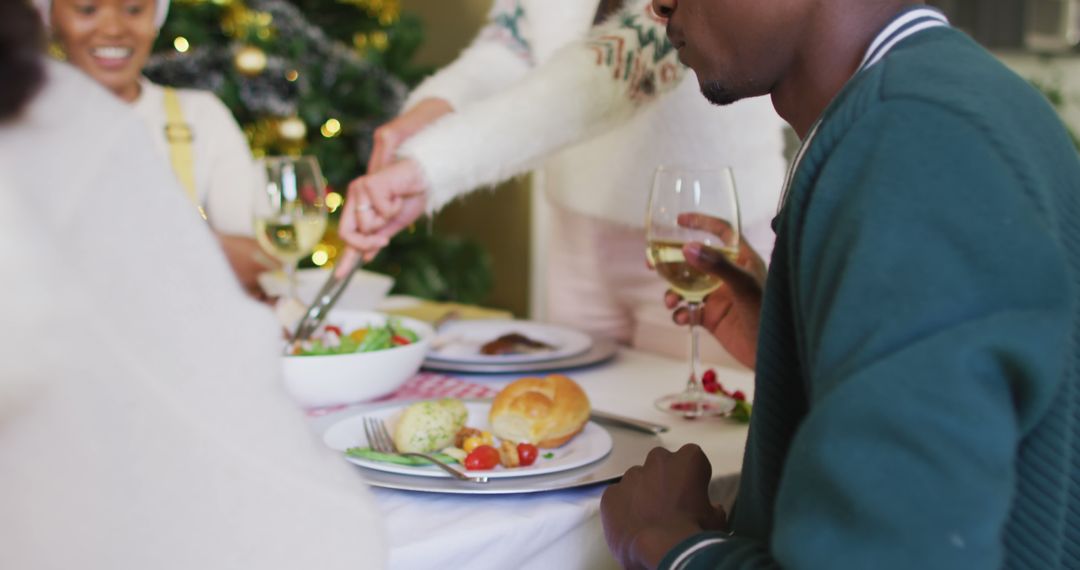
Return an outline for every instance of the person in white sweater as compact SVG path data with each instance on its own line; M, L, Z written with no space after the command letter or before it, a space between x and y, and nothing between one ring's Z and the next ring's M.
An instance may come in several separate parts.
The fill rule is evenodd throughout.
M275 266L274 261L262 252L253 237L253 197L258 178L247 141L229 110L214 94L204 91L162 87L141 76L158 32L168 13L169 0L34 0L54 39L67 60L133 107L150 133L153 147L162 157L167 157L190 202L209 222L242 284L252 295L261 296L257 281L258 274Z
M35 25L33 10L18 0L0 4L0 71L6 79L0 94L0 258L5 276L0 308L0 502L0 567L15 569L174 570L259 568L263 570L383 568L385 560L383 528L363 481L315 436L278 386L280 341L270 309L243 296L210 232L186 200L134 113L66 63L49 63L44 87L25 109L19 110L44 66L28 56L34 49L13 52L11 38L28 39L27 27Z
M771 222L784 174L782 123L767 99L750 100L727 108L714 108L698 93L696 81L683 79L691 73L681 64L646 1L634 0L599 26L592 26L610 2L598 7L598 0L498 0L480 37L453 63L420 85L411 95L401 116L378 131L368 174L350 186L350 216L343 217L342 238L368 257L392 235L425 211L433 211L457 197L542 164L540 183L553 209L546 275L548 319L648 348L673 328L661 301L666 284L645 266L643 220L653 172L657 165L733 166L743 214L743 231L749 242L767 258L772 246ZM663 348L684 351L685 342L668 343Z

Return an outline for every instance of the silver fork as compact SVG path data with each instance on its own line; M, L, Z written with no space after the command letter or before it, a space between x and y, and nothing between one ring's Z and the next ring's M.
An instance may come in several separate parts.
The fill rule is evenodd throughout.
M426 453L408 452L398 451L383 421L378 418L364 417L364 427L369 446L377 452L424 458L444 470L458 480L476 483L487 483L490 479L486 476L469 476L446 463Z

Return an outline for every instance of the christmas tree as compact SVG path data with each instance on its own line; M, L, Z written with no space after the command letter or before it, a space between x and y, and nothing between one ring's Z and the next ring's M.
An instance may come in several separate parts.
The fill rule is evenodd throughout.
M332 220L336 220L348 182L365 171L374 129L397 113L410 87L428 71L411 65L411 57L424 38L418 20L400 12L399 0L173 0L169 17L159 37L145 75L158 83L213 91L225 102L245 131L255 157L282 154L317 156L330 188L327 200ZM477 303L483 300L491 285L489 257L477 245L454 237L432 235L428 223L400 235L366 268L395 276L395 292L428 298ZM342 248L333 222L323 241L302 265L331 266Z

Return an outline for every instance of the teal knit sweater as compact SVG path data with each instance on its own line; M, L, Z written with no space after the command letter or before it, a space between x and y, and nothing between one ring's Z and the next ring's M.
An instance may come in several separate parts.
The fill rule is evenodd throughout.
M818 132L793 178L788 200L774 223L778 239L766 288L757 358L756 401L729 538L701 548L702 541L722 535L705 533L686 541L665 557L665 566L696 545L701 549L679 566L696 568L913 569L1080 568L1080 188L1080 160L1057 116L1041 96L960 32L940 27L903 40L884 60L852 80L825 112Z

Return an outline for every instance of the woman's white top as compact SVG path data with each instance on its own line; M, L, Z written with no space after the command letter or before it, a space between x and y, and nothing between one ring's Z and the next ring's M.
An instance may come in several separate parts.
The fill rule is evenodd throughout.
M385 554L378 513L364 484L339 456L321 444L281 389L279 329L269 309L248 299L236 282L215 239L190 204L132 110L74 68L52 62L47 87L20 118L0 125L0 259L6 279L0 302L0 472L0 565L5 568L228 569L350 569L383 567Z
M654 169L659 164L733 167L743 215L743 231L767 260L773 239L770 223L775 212L784 174L782 122L767 98L757 98L722 107L711 106L700 93L696 79L667 45L663 22L653 16L647 0L629 0L623 10L596 28L592 24L598 0L496 0L487 26L456 61L420 85L410 96L406 107L430 96L447 99L457 111L405 142L399 153L420 163L432 187L429 202L434 209L464 193L543 165L545 192L559 204L578 212L635 227L642 227Z
M253 235L253 200L257 178L253 159L246 139L228 108L212 92L187 89L176 89L183 115L193 135L194 175L196 191L201 204L206 211L210 224L216 231L227 234ZM164 101L164 88L144 78L140 83L141 91L139 98L132 104L137 115L142 118L151 136L154 148L161 157L168 159L169 149L165 128L167 122Z

